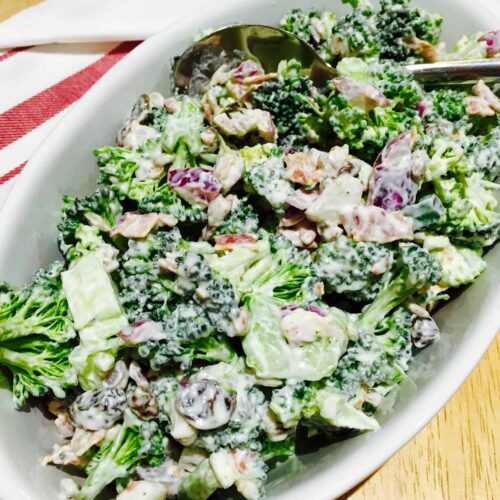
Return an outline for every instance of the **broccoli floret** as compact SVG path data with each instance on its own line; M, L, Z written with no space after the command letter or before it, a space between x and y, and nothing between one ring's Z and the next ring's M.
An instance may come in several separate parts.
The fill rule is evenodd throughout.
M150 235L142 241L129 240L127 252L123 255L119 272L119 298L131 323L143 319L161 320L171 309L170 303L174 294L173 290L174 280L160 271L158 265L158 260L165 256L166 252L174 251L180 243L181 237L177 228L168 232L162 231Z
M299 381L288 381L283 387L273 391L270 404L271 409L285 428L293 428L300 422L308 426L322 430L335 430L339 428L344 428L362 430L374 430L378 428L378 424L375 420L354 407L348 400L347 396L329 382L324 381L311 383Z
M34 276L31 284L20 289L16 289L6 284L0 284L0 365L9 370L12 375L13 400L16 407L22 407L30 395L37 397L42 396L50 390L58 397L64 397L66 388L76 384L76 378L69 372L70 368L68 357L72 349L71 341L76 335L67 301L62 290L60 274L63 269L63 262L56 262L49 269L38 271Z
M188 368L195 358L209 362L230 361L235 355L233 350L226 340L215 335L215 330L203 308L194 302L189 302L185 304L179 304L171 314L164 318L163 329L168 337L164 340L158 341L148 341L138 347L139 356L149 359L152 369L157 371L170 364L180 364L183 369Z
M500 187L492 182L485 180L480 173L474 173L468 176L462 174L455 177L440 178L433 181L436 193L445 207L444 217L436 227L437 231L446 234L453 243L473 248L479 248L491 245L499 238L500 220L499 214L495 210L497 203L494 192Z
M55 342L41 335L32 335L20 338L0 343L0 364L9 370L12 374L12 383L13 401L16 408L22 407L29 396L39 397L45 395L50 389L57 398L65 398L65 389L76 384L76 379L70 372L71 367L68 357L72 350L71 344Z
M405 43L415 38L429 43L434 46L438 44L440 37L443 19L440 15L427 12L422 9L409 7L410 0L382 0L376 22L378 34L378 42L380 49L380 58L401 61L420 59Z
M316 91L310 78L300 75L301 66L297 61L281 61L278 72L278 80L265 82L252 91L252 103L254 107L267 111L271 114L278 133L278 144L299 147L312 143L324 142L324 137L328 132L325 125L318 100Z
M334 13L329 11L320 11L313 9L306 11L299 9L294 9L284 17L280 23L281 28L293 34L307 42L313 46L324 60L329 61L332 57L330 45L333 27L336 25L336 18Z
M370 72L370 79L374 86L378 89L388 98L392 101L394 109L410 108L414 110L417 103L422 99L424 94L422 89L418 83L402 64L400 65L394 62L380 62L369 66Z
M124 422L115 437L106 439L97 452L86 466L85 471L88 475L77 497L78 500L94 500L104 488L115 480L129 476L136 466L142 463L153 466L157 465L163 461L159 455L158 441L164 441L158 426L150 422L144 422L136 418L128 409L125 414Z
M389 268L392 264L392 251L381 244L361 242L356 242L346 239L340 239L334 242L322 244L315 255L314 270L316 274L325 284L328 291L344 294L353 300L363 302L371 302L387 282Z
M235 321L239 314L238 300L231 284L227 281L213 272L203 255L190 252L186 252L177 256L178 275L177 288L187 295L192 295L194 301L202 307L210 323L216 332L230 336L235 336Z
M286 198L293 193L294 189L291 183L284 179L285 167L281 148L275 148L258 147L249 149L259 150L259 153L250 155L247 150L242 153L251 157L246 159L244 172L243 176L245 188L248 192L257 194L265 199L276 213L280 214L284 212L284 207Z
M496 181L500 175L500 156L498 153L500 149L500 126L497 126L484 136L466 136L463 140L463 148L467 159L468 169L469 172L480 172L487 181Z
M62 212L62 219L58 226L59 233L58 240L60 250L69 262L73 262L83 255L95 250L111 241L109 237L102 235L111 231L123 211L121 204L114 192L106 188L100 188L89 196L76 198L65 196L64 201L65 205Z
M427 122L431 116L434 120L436 115L438 117L443 118L452 122L456 122L462 119L466 116L465 102L465 98L468 94L464 91L453 89L445 88L430 92L430 95L432 99L432 109L435 113L428 116L429 115L424 115Z
M416 111L409 108L402 111L397 111L389 107L377 107L367 112L360 108L354 106L343 96L334 93L328 100L328 112L330 125L338 138L346 142L352 150L356 151L357 156L372 162L388 141L407 130L416 124Z
M400 244L395 268L399 271L390 282L363 311L358 319L358 326L361 331L373 332L386 315L418 290L426 286L435 284L439 281L441 271L439 263L424 249L413 243Z
M40 334L55 342L64 342L75 337L75 333L67 301L62 289L60 274L64 268L64 263L59 261L54 263L46 270L41 270L35 273L31 284L20 289L16 289L4 283L0 285L0 342L11 340L33 334Z
M353 7L353 11L338 21L338 23L333 28L333 35L330 43L333 56L342 57L359 57L365 59L376 58L379 54L379 49L377 35L377 20L373 9L369 2L355 2L348 1Z
M212 237L227 234L240 234L245 233L256 234L259 229L259 218L252 205L245 200L235 198L232 204L230 213L229 213L221 224L215 228Z
M100 170L99 183L109 187L121 200L126 199L135 203L141 212L160 212L172 215L182 222L203 222L207 215L198 208L187 204L165 182L166 170L157 177L144 179L136 177L136 172L140 166L148 165L153 169L154 156L161 154L161 144L157 141L148 144L141 150L133 152L125 148L107 146L94 151Z
M393 314L380 322L374 334L366 331L361 331L358 339L348 347L347 351L340 360L336 370L329 379L329 383L343 392L350 398L355 397L362 387L372 389L382 386L382 394L400 382L404 377L412 356L410 330L413 320L412 315L402 308L398 308Z

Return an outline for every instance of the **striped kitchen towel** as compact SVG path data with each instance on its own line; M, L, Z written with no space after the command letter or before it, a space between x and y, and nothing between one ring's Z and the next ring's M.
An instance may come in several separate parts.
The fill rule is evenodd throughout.
M112 67L132 50L140 42L104 43L57 45L18 48L0 53L0 207L15 183L17 177L43 140L77 100L81 97Z

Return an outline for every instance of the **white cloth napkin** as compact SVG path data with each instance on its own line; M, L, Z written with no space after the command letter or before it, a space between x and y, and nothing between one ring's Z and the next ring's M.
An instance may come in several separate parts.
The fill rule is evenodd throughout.
M203 5L209 4L217 0L47 0L21 12L0 24L0 49L15 47L54 43L138 40L143 40Z

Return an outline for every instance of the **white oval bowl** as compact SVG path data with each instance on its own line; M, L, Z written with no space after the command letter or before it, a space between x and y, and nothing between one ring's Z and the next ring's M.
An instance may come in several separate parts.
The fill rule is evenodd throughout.
M203 8L142 44L104 76L74 107L35 154L18 181L0 216L0 279L19 284L28 280L33 271L60 257L56 246L57 226L62 194L83 195L95 189L97 170L92 154L94 148L114 141L115 133L138 96L142 93L157 90L167 93L171 58L181 53L198 30L238 22L276 23L287 9L295 7L335 8L335 12L345 12L347 7L320 0L295 0L284 2L264 0L212 0ZM499 328L500 292L500 245L486 256L490 268L477 282L438 313L437 319L442 331L441 341L419 354L412 366L409 379L397 396L393 409L380 417L381 430L338 443L301 457L288 468L272 472L267 490L269 498L284 500L304 499L329 500L346 492L374 471L411 438L434 416L460 386L484 353ZM54 500L57 496L59 479L66 474L52 467L41 467L38 460L58 439L53 426L36 410L23 413L13 411L9 392L2 389L0 393L0 468L1 472L0 495L1 500ZM416 1L416 5L438 11L445 17L444 38L449 44L463 34L493 28L500 23L500 15L490 12L476 2L464 0Z

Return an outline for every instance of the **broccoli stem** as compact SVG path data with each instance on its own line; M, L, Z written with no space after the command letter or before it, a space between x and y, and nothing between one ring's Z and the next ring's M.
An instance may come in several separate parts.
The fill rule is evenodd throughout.
M373 331L381 320L391 311L409 297L417 290L417 286L408 286L408 281L400 274L396 279L391 282L388 287L382 290L371 304L363 311L358 319L357 324L359 329L365 331Z
M140 458L139 452L141 447L141 440L138 425L129 425L125 422L114 442L108 443L101 449L102 455L98 451L97 463L90 462L91 471L81 489L78 500L93 500L105 487L116 479L126 477L134 466L137 464Z
M221 486L214 473L208 459L204 459L182 482L179 491L179 500L205 500L211 496Z

